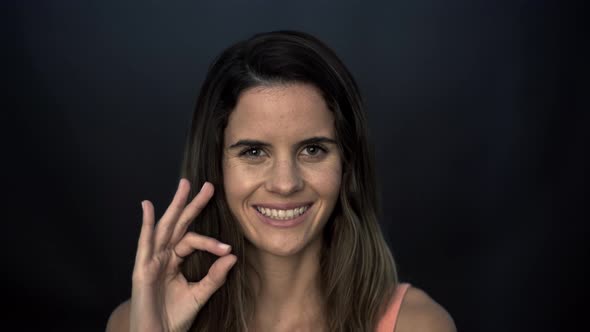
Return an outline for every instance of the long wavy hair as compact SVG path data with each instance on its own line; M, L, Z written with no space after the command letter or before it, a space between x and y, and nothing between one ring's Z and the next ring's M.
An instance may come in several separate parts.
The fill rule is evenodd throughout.
M309 34L293 31L276 31L257 35L237 43L223 51L212 64L201 88L187 138L181 172L192 183L192 188L197 189L207 180L215 185L216 193L204 210L190 226L189 230L216 238L232 246L232 253L238 257L237 263L230 271L224 284L201 309L189 331L247 331L256 311L254 294L246 272L249 262L245 252L245 239L226 202L223 183L222 160L224 131L230 114L235 107L241 93L251 87L295 83L311 84L320 90L335 119L336 140L343 160L342 183L337 204L323 232L323 246L320 258L321 279L327 327L329 331L374 331L397 284L397 275L393 258L380 229L377 218L378 204L372 152L368 144L366 118L358 88L352 76L334 52L322 42ZM184 261L182 271L189 281L197 281L204 277L216 257L206 252L197 251ZM189 197L194 197L198 190L193 190Z

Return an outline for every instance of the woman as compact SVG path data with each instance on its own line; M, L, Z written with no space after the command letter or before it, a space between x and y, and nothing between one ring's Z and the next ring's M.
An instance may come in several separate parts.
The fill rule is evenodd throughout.
M455 331L454 324L445 310L418 288L398 283L393 258L378 225L374 174L367 138L366 120L357 86L345 66L329 48L313 37L299 32L282 31L256 35L225 50L211 67L200 92L186 146L181 180L173 201L155 227L154 209L149 201L142 202L143 221L133 274L132 297L112 312L107 331L395 331Z

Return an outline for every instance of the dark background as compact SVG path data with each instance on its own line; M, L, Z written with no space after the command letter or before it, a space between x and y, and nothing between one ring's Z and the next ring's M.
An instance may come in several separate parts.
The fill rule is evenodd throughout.
M4 120L3 125L5 204L3 267L4 302L9 304L8 318L23 330L103 331L110 311L130 295L130 280L140 221L140 200L151 199L160 215L176 189L185 134L198 90L210 61L225 47L256 32L280 29L300 29L316 35L336 50L358 81L365 98L376 155L383 210L381 222L399 266L400 278L424 289L451 313L460 331L501 331L566 330L587 313L587 273L582 270L587 261L588 211L583 194L587 185L588 107L587 35L581 32L581 6L567 1L388 1L383 3L354 1L220 1L216 4L185 0L155 1L69 1L3 1L2 10L9 17L3 21Z

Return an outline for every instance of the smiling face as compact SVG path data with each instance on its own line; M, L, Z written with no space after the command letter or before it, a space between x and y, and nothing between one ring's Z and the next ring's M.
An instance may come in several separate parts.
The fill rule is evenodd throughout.
M341 182L342 168L340 155L335 139L334 117L320 93L315 87L305 84L289 84L250 88L242 93L230 116L224 134L223 173L226 197L230 210L239 223L247 239L258 249L274 255L286 256L295 254L321 241L321 233L333 210L338 198Z

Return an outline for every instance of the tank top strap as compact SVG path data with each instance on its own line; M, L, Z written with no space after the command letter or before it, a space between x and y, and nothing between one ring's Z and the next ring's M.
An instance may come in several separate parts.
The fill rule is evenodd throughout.
M392 332L394 331L400 309L405 295L407 291L411 286L409 283L401 283L397 285L397 286L391 301L385 313L379 322L377 326L376 332Z

